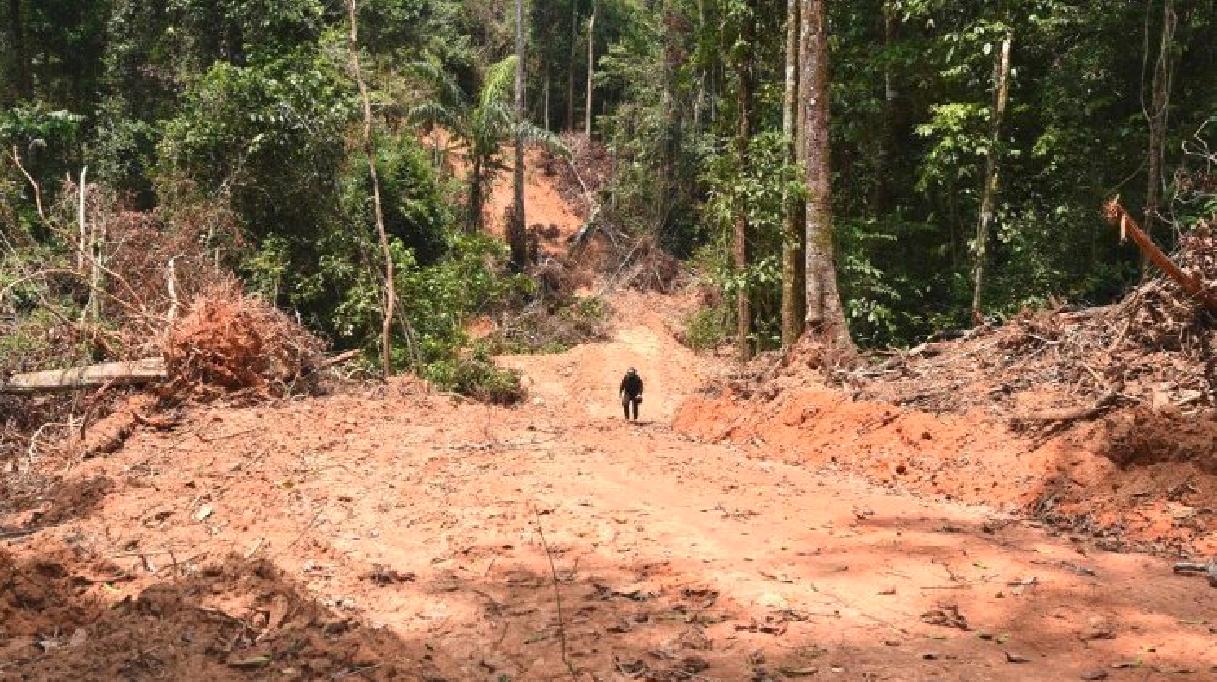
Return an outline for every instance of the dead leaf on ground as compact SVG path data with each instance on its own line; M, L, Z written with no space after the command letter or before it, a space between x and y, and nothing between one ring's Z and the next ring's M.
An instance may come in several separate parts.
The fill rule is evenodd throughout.
M759 622L754 619L747 625L735 625L736 631L746 631L754 633L760 633L776 635L783 635L787 630L788 626L786 620L767 616L764 622Z
M415 581L416 577L415 573L411 572L402 573L381 564L374 564L372 569L364 578L380 586L385 586L389 585Z
M965 617L961 614L957 606L949 605L929 610L921 615L921 620L928 624L961 629L962 630L970 630Z

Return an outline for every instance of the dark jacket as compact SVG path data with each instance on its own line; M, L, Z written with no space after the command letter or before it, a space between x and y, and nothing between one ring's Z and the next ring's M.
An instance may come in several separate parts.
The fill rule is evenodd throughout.
M627 374L623 378L621 382L619 391L630 397L637 397L643 393L643 382L641 378L638 374Z

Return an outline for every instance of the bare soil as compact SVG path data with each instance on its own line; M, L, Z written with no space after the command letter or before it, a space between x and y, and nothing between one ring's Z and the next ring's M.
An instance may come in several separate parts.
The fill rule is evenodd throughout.
M1213 472L1183 451L1211 443L1211 425L1109 421L1077 427L1045 445L981 414L935 415L851 399L821 386L763 394L706 393L702 386L735 370L717 358L695 355L676 341L675 324L697 295L625 292L613 297L613 339L555 355L502 358L523 372L531 399L513 408L491 407L432 392L410 380L254 405L197 404L166 421L139 424L113 453L84 460L45 457L0 500L0 680L244 680L248 679L489 680L1217 680L1217 592L1201 578L1173 575L1169 558L1128 551L1136 542L1161 551L1213 552ZM648 384L640 423L625 423L616 398L617 381L632 364Z
M526 373L533 401L515 409L493 408L423 391L408 382L262 406L192 408L173 431L139 430L115 454L75 464L55 489L0 517L5 529L36 531L4 541L2 675L14 679L203 679L560 680L810 679L971 680L1077 679L1101 671L1113 679L1170 679L1187 669L1196 680L1217 674L1213 643L1214 591L1201 579L1174 576L1163 558L1100 550L1090 536L1062 534L999 507L1026 484L1013 472L978 495L964 495L960 477L939 478L955 500L932 499L858 477L826 436L811 435L808 449L838 452L838 459L801 457L773 421L727 438L696 426L733 424L727 406L693 400L700 382L724 371L714 359L695 356L674 341L668 314L681 300L633 293L617 307L615 340L556 355L505 359ZM928 416L891 421L891 459L943 449ZM624 423L614 393L620 370L636 365L649 384L641 423ZM848 444L858 429L848 416L827 411L827 395L805 401ZM958 501L978 497L1000 504L985 506Z

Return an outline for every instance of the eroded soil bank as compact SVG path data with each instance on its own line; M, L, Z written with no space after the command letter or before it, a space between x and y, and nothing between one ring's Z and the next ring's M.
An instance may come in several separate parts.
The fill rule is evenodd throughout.
M1059 432L1029 434L1013 429L1008 421L978 409L962 415L934 414L878 402L851 399L838 391L807 386L746 397L729 389L691 399L680 408L674 428L704 441L736 443L763 457L813 466L834 463L881 486L951 500L992 505L1014 513L1032 515L1110 550L1135 549L1166 554L1209 556L1217 553L1217 423L1155 414L1147 410L1121 410L1096 421L1069 426Z

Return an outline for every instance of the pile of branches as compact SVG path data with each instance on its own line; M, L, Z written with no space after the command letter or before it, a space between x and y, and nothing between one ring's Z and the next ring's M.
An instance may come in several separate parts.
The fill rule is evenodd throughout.
M237 283L230 281L203 290L190 304L186 315L174 323L166 335L162 351L173 392L201 397L212 397L222 393L249 392L260 396L283 395L292 391L322 364L324 343L281 311L259 299L245 295Z
M520 311L505 312L500 315L496 331L486 339L488 350L492 355L531 354L562 352L582 343L608 341L611 337L608 321L609 311L601 299L593 297L580 299L568 296L562 303L547 302L542 300L531 302Z
M619 264L610 281L616 286L643 291L654 291L662 293L670 293L676 288L682 272L679 261L664 250L653 235L645 234L638 237L628 250L620 250Z
M0 254L0 381L12 375L85 366L100 362L136 360L159 354L167 327L183 301L229 277L225 256L243 245L234 218L221 202L179 202L174 210L134 211L114 190L95 182L82 186L69 180L55 202L37 211L47 237L40 241L22 232L11 236L8 250ZM0 468L20 455L34 458L39 452L110 411L127 389L111 387L93 394L59 392L30 396L0 395Z
M832 367L826 372L833 381L851 389L858 397L888 401L934 411L959 411L982 406L997 406L1019 412L1021 394L1054 394L1053 403L1037 414L1066 418L1090 417L1120 403L1187 412L1217 408L1217 315L1210 297L1217 292L1217 231L1207 222L1184 234L1169 261L1177 266L1175 274L1160 274L1133 289L1118 305L1086 309L1064 306L1045 312L1027 312L1004 325L978 327L955 339L928 343L863 367Z
M607 186L612 173L612 159L606 146L577 133L562 134L561 141L567 152L563 157L553 153L546 153L543 168L546 173L558 179L557 187L564 200L586 221L598 210L598 195Z
M1179 249L1172 259L1184 273L1199 285L1198 294L1186 293L1180 284L1166 277L1159 277L1138 288L1121 304L1118 314L1125 322L1121 335L1143 349L1162 349L1176 351L1196 360L1210 354L1215 311L1204 302L1217 296L1217 235L1212 224L1206 221L1182 236Z

